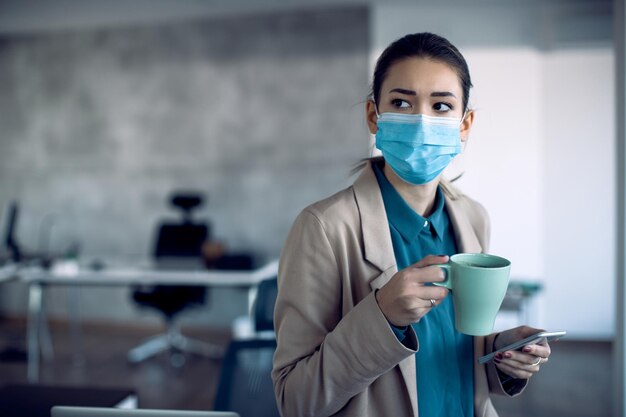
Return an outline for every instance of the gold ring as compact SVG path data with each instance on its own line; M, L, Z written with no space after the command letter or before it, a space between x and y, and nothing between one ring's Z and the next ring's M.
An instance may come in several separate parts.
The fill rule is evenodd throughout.
M434 308L436 305L436 301L435 299L430 299L431 307L432 308Z
M535 363L531 364L531 366L536 366L540 364L542 360L542 359L540 356Z

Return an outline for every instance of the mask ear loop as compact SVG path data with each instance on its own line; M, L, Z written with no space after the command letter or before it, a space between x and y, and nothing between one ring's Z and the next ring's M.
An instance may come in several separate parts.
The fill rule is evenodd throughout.
M460 127L463 123L467 114L469 109L467 107L464 111L464 112L461 119L460 118L459 127Z
M376 143L374 142L371 147L370 156L370 158L373 158L376 147ZM380 114L378 113L377 104L373 99L372 101L373 103L375 108L375 112L378 120L379 118L380 120Z
M469 110L470 109L466 107L463 114L462 118L460 120L459 125L459 129L461 125L462 125ZM448 182L453 183L459 179L464 175L465 171L464 171L460 173L455 177L449 180L448 181ZM465 152L467 144L467 141L465 141L465 145L461 145L463 146L463 152Z

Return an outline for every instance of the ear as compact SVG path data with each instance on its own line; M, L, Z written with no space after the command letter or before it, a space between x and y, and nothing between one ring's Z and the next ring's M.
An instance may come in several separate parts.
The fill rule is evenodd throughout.
M375 105L373 100L367 100L365 107L366 115L366 119L369 130L371 134L376 134L377 130L377 117Z
M472 110L468 110L463 121L462 122L460 128L460 132L461 142L465 142L468 140L471 128L473 124L474 118L474 111Z

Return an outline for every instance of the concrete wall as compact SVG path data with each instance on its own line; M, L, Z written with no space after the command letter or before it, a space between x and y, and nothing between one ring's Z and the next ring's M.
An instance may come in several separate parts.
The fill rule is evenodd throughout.
M293 218L302 207L348 184L351 166L367 154L367 137L361 103L367 95L368 12L364 7L344 7L182 20L165 23L38 34L2 35L0 44L0 202L19 200L22 210L18 233L22 245L35 249L50 241L50 248L62 251L78 242L83 259L146 257L150 251L153 229L159 218L176 214L167 208L166 198L173 189L197 189L208 193L208 204L197 214L213 222L214 237L236 250L252 250L262 259L276 258ZM83 291L86 317L129 319L126 290ZM212 305L222 323L245 311L245 297L216 296ZM23 313L25 304L24 289L17 285L2 287L2 308ZM52 314L65 312L65 291L50 292Z

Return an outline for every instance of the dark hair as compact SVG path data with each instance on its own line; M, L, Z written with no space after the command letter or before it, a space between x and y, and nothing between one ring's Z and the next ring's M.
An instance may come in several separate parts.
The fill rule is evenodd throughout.
M398 61L408 58L427 58L447 64L456 72L459 78L463 92L463 110L467 109L469 98L469 91L472 85L468 67L464 58L457 48L446 39L442 37L428 32L409 34L395 41L386 48L378 59L375 68L370 96L378 107L379 102L381 86L388 73L390 67Z

